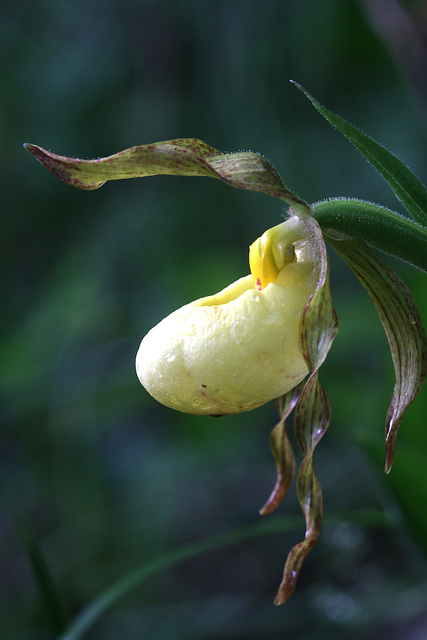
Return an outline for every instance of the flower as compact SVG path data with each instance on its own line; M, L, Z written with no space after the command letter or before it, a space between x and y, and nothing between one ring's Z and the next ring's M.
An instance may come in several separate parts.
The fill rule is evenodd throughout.
M271 434L271 445L277 468L277 482L269 499L261 510L262 515L272 513L282 501L290 485L295 469L295 459L286 433L285 420L296 405L295 430L298 442L304 457L297 478L297 491L306 522L306 534L304 540L293 548L288 556L282 581L275 602L280 605L292 595L303 560L315 544L320 533L323 504L320 486L313 469L313 451L328 427L330 420L330 404L318 380L318 370L325 358L338 329L338 320L332 305L329 288L327 255L320 227L306 208L298 213L291 206L288 220L268 230L251 245L249 259L251 274L240 279L216 295L205 297L186 305L163 320L143 338L136 359L136 367L139 379L152 396L167 406L187 413L217 415L247 411L274 399L282 417Z
M250 410L283 395L299 384L308 375L308 367L302 351L300 325L303 311L310 297L316 289L319 277L319 259L307 237L307 228L299 217L295 216L265 232L250 248L251 275L241 278L215 295L202 298L186 305L163 320L143 338L136 359L136 369L140 382L154 398L169 407L187 413L210 415L232 414Z
M401 161L363 133L328 110L305 92L318 111L351 141L382 174L405 207L410 218L364 201L334 198L310 206L289 190L267 159L256 153L223 154L198 139L180 139L133 147L107 158L83 160L56 155L32 144L25 148L59 179L81 189L97 189L108 180L164 174L212 177L241 189L260 191L290 204L289 219L265 232L250 248L250 273L215 295L202 298L179 309L158 324L143 338L136 359L137 376L149 392L163 404L183 412L216 415L247 411L274 399L281 418L271 433L271 445L277 468L277 483L260 513L268 514L275 510L286 494L295 470L295 459L286 431L286 419L295 408L294 425L296 439L303 456L295 484L306 527L304 539L290 549L275 603L283 603L292 595L302 563L320 534L323 505L320 484L314 472L313 453L330 422L331 406L317 375L339 328L329 289L328 262L324 238L353 271L373 301L387 336L395 370L396 382L386 420L386 473L391 470L397 433L406 410L418 394L427 374L427 339L415 301L405 284L371 250L366 242L427 271L427 190Z

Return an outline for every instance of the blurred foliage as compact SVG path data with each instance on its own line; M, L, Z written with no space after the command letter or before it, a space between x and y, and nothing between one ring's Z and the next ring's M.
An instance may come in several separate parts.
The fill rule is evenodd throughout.
M181 415L156 404L139 385L133 367L139 340L162 317L184 303L217 290L247 272L247 246L282 215L277 201L261 194L237 192L216 181L167 177L107 184L100 191L80 192L58 183L22 150L22 142L34 142L62 154L92 157L108 155L128 146L176 137L197 137L222 150L249 149L263 153L275 164L287 184L309 202L332 196L354 196L397 208L392 193L362 158L320 117L288 80L294 78L330 107L394 151L425 183L427 100L420 78L426 78L427 3L421 2L335 0L287 2L243 0L177 1L24 0L2 6L0 20L0 145L2 289L0 479L0 627L4 638L42 640L55 637L55 625L43 609L29 558L42 557L69 618L129 570L189 542L259 521L258 510L269 494L276 475L267 437L277 418L273 406L218 420ZM336 638L421 640L427 632L427 530L425 470L427 466L427 393L424 389L402 424L391 476L384 477L384 420L393 384L392 365L380 324L370 301L344 264L332 255L332 291L342 327L321 375L333 407L333 422L317 453L317 473L324 490L326 524L320 541L309 557L291 602L278 610L271 605L287 553L302 531L271 535L203 555L151 579L121 601L89 631L87 638L165 639ZM387 532L342 519L327 522L328 515L372 508L386 513L391 525ZM426 276L396 262L392 266L409 285L427 322ZM279 513L300 514L292 489ZM400 39L389 37L401 20Z

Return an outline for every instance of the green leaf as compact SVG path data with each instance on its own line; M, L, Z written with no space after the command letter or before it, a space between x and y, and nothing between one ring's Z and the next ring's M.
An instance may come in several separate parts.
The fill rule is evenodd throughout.
M353 199L337 198L315 203L312 206L312 213L327 236L337 233L343 237L361 240L376 248L405 261L427 272L427 229L399 214L373 203Z
M386 455L385 470L388 474L393 464L395 443L399 427L406 411L417 395L425 379L427 370L427 338L418 309L410 291L403 281L374 254L365 243L353 240L341 240L329 238L329 242L338 254L351 268L372 299L384 328L389 344L395 371L396 381L386 421Z
M37 584L42 602L48 619L54 632L59 633L65 629L68 621L62 601L51 574L39 548L38 544L33 540L27 544L28 552L35 580Z
M56 640L80 640L86 633L106 611L127 594L135 589L146 580L153 576L194 557L253 538L280 531L293 530L298 526L298 518L292 517L283 517L261 521L261 523L239 528L226 533L213 536L203 539L156 558L126 575L100 594L84 609L78 614L68 628L59 636ZM369 518L373 517L373 525L387 526L384 516L380 514L372 513ZM351 513L350 518L355 517Z
M334 127L344 135L362 154L383 177L388 183L397 197L402 203L412 218L421 225L427 226L427 189L400 159L357 128L323 106L306 90L300 85L292 81L295 86L303 92L322 116Z
M22 502L13 474L9 475L4 465L0 465L0 501L3 512L12 527L16 541L20 543L27 556L32 571L32 575L43 612L52 632L56 634L61 632L68 624L68 617L61 594L39 544L31 532L26 518L22 510Z
M236 188L258 191L281 198L303 212L309 211L308 205L285 186L276 170L264 156L250 152L244 152L228 154L222 153L198 139L177 139L157 143L135 146L105 158L86 160L57 155L33 144L25 144L24 147L46 168L54 175L65 183L81 189L92 190L101 187L106 181L160 175L200 176L216 178Z
M283 517L265 520L258 524L242 527L226 533L206 538L161 556L127 574L92 600L74 619L65 631L56 640L80 640L93 625L115 604L123 597L137 588L147 579L185 561L197 556L250 539L278 532L295 530L299 523L298 517ZM349 513L337 513L329 516L328 522L341 522L346 521L383 529L391 528L392 524L384 513L373 511L353 511Z

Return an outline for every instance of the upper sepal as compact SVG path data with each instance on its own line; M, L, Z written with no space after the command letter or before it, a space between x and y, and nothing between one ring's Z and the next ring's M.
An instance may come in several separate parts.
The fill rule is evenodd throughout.
M301 212L306 212L310 209L305 202L285 186L278 173L269 160L260 154L250 152L222 153L199 139L175 139L156 143L135 146L110 156L97 159L87 160L58 155L36 145L26 143L24 147L46 168L54 175L65 183L84 190L92 190L101 187L106 181L160 175L175 175L202 176L216 178L236 188L258 191L280 198L292 205Z

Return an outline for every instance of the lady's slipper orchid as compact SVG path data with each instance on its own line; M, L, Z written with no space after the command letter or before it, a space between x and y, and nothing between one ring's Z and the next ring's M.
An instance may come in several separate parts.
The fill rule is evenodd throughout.
M200 299L179 309L160 322L142 341L136 360L136 368L140 381L153 397L167 406L187 413L215 415L237 413L250 410L283 395L299 384L308 375L308 367L303 355L300 334L300 325L304 308L316 288L319 277L319 260L308 238L306 225L296 215L264 233L250 248L250 263L252 274L240 279L217 294Z
M259 191L280 198L289 205L289 219L264 233L250 248L250 273L215 295L202 298L175 311L150 331L141 342L136 361L138 377L149 393L165 405L187 413L215 415L248 411L274 399L281 418L271 434L271 445L277 468L277 484L260 513L269 514L281 503L294 475L295 459L286 433L285 420L295 407L294 429L303 457L297 477L297 494L306 522L305 538L290 551L275 603L282 604L292 594L302 562L319 537L323 505L321 489L313 469L313 451L329 425L331 411L329 401L319 382L318 372L337 333L338 323L329 292L327 256L323 236L354 272L374 302L387 336L396 374L396 382L386 421L386 473L391 469L397 432L403 416L424 382L427 366L427 339L416 304L405 284L374 254L363 240L427 271L427 190L395 156L308 96L320 113L350 140L385 177L413 220L367 202L335 198L309 206L286 187L273 167L262 155L251 153L223 154L200 140L182 139L134 147L109 157L96 160L81 160L56 155L34 145L25 146L46 168L64 182L82 189L97 189L108 180L164 174L214 177L236 188Z

